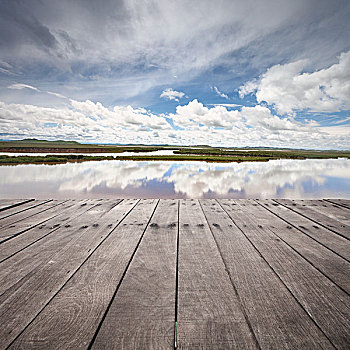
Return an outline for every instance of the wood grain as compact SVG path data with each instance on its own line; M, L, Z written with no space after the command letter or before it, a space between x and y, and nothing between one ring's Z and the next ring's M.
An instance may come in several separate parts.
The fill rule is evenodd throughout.
M287 226L293 227L301 231L321 244L330 249L348 261L350 261L350 245L349 241L345 238L333 232L298 214L279 204L272 200L257 200L257 204L258 203L263 206L267 209L275 214L283 220L288 224Z
M26 203L34 201L34 199L0 199L0 212L22 205Z
M126 201L121 204L113 207L105 212L93 225L83 229L81 233L79 232L70 244L57 251L48 262L42 264L32 272L30 277L26 279L25 283L15 286L0 296L0 322L3 326L0 330L0 348L6 348L35 318L76 272L102 242L106 239L113 229L135 204L135 201ZM20 311L21 318L16 317ZM30 303L26 302L30 299Z
M225 210L255 247L296 299L337 349L348 349L350 346L349 330L350 308L350 301L348 295L338 287L284 242L276 237L269 228L257 223L253 214L248 207L237 202L228 200L220 200L219 202L226 206Z
M238 228L219 204L214 200L200 200L203 210L216 241L218 245L226 266L248 319L261 349L310 349L333 348L329 341L314 323L305 311L294 298L278 277L242 232Z
M5 218L1 223L4 225L0 225L0 242L3 242L9 239L25 232L35 227L44 223L51 218L57 215L64 210L65 206L69 205L67 200L57 201L54 200L43 204L35 208L30 210L31 214L25 211L13 217ZM35 213L31 212L35 210ZM17 219L20 217L19 221Z
M350 209L350 200L342 199L324 199L327 201L331 203L333 203L341 206L347 209Z
M309 207L300 205L296 203L291 200L285 199L277 199L276 202L283 205L292 210L304 216L318 224L323 226L334 232L339 234L345 238L350 239L350 226L342 223L323 214L313 210Z
M272 200L94 200L70 200L30 216L28 206L39 202L23 204L22 211L7 218L19 227L48 214L47 221L23 232L0 245L0 349L170 349L175 347L185 349L350 349L349 240L316 222L314 215L344 224L350 219L350 211L343 200L334 206L328 201L311 201L295 203L312 211L314 221ZM175 321L177 321L177 337L175 337Z
M200 206L197 200L180 200L179 246L178 259L178 326L178 348L183 349L215 349L219 348L234 349L255 349L259 347L247 322L239 300L232 285L219 251Z
M313 210L318 212L331 218L345 224L349 226L350 224L350 220L348 212L348 209L345 208L329 202L322 200L293 200L293 203L296 203L301 206L306 206Z
M177 230L178 226L178 207L177 200L160 200L155 212L120 286L98 333L92 349L174 349L174 344L176 265Z
M59 229L62 226L68 226L72 220L80 216L90 208L87 204L88 200L70 200L64 204L64 210L60 210L59 214L32 229L25 232L24 234L18 235L2 243L0 251L0 263L19 252Z
M38 266L54 259L52 257L60 253L65 247L74 244L75 239L79 239L82 235L86 233L87 229L94 224L115 205L115 201L98 201L94 200L87 204L88 209L85 214L83 220L79 217L73 219L75 212L71 211L72 221L66 226L60 227L51 235L44 237L43 239L1 263L0 278L2 282L0 286L0 295L12 286L23 284L28 279Z
M153 200L143 200L137 204L130 214L125 217L103 243L96 250L58 294L13 343L10 349L33 349L38 348L53 349L86 349L91 341L121 279L140 238L151 216L157 201Z
M288 244L292 248L333 282L347 293L350 294L350 263L346 260L311 238L299 230L290 226L275 215L262 206L256 204L256 202L252 200L240 200L240 205L245 204L250 213L254 216L256 223L268 228L272 232L279 238ZM347 240L347 246L350 251L350 242Z
M0 227L2 227L7 226L7 225L27 217L31 215L32 213L36 213L37 209L41 210L41 206L44 204L48 204L54 200L48 199L50 200L36 200L30 201L20 205L21 206L16 206L5 211L0 213ZM6 221L3 219L7 219Z

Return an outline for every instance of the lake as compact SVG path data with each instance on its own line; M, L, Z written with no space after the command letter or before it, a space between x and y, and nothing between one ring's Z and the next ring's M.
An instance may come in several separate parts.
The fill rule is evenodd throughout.
M25 198L29 197L38 199L51 198L206 198L306 198L312 199L323 198L350 198L350 159L330 159L328 160L276 160L265 162L221 163L217 164L200 162L116 161L97 161L51 165L30 165L0 166L0 198Z

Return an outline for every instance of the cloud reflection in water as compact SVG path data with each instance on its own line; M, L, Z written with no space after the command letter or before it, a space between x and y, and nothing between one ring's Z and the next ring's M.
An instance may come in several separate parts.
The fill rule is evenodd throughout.
M274 198L282 197L289 198L322 198L329 197L350 198L350 160L344 159L332 160L277 160L266 162L250 162L222 164L213 164L194 162L155 162L109 161L74 163L55 165L34 165L0 166L0 197L5 198L22 198L26 197L41 198L106 198L115 197L128 198L132 197L147 198Z

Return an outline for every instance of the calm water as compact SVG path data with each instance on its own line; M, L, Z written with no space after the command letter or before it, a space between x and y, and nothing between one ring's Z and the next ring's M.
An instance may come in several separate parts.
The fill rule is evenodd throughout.
M220 164L213 164L194 162L153 162L109 161L74 163L58 165L32 165L0 166L0 198L22 198L26 197L41 198L148 198L312 198L350 198L350 160L342 159L334 160L281 160L265 162L252 162Z

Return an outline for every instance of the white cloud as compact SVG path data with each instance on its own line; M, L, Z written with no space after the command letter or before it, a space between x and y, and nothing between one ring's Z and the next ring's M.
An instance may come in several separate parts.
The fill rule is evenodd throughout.
M61 94L53 92L49 92L49 90L47 93L54 96L61 98L66 99L67 97Z
M21 90L26 89L35 91L41 93L46 93L53 96L60 98L67 99L67 97L61 94L54 92L48 91L44 91L37 88L33 86L25 84L19 83L14 83L10 85L9 84L8 89L17 90Z
M232 128L233 124L240 121L239 115L238 111L230 111L226 108L221 106L216 106L212 108L206 107L196 99L183 106L177 106L176 113L170 115L173 119L175 124L180 127L199 127L202 125L209 127L217 127Z
M173 119L175 125L182 128L200 128L200 126L204 126L208 128L222 128L230 130L239 129L242 131L247 132L249 127L262 128L270 131L283 130L306 131L312 131L309 125L297 122L292 119L282 118L272 114L270 110L266 107L258 105L253 107L244 107L240 110L229 110L225 107L221 105L216 105L215 107L211 108L206 107L196 99L183 106L177 106L175 114L168 115Z
M314 112L338 112L343 110L350 109L350 51L339 56L339 62L327 68L310 73L302 72L307 64L307 60L301 60L291 63L283 65L276 65L267 70L260 78L259 81L248 82L242 86L239 91L241 98L250 93L255 92L258 103L265 101L275 107L278 113L292 113L296 111L308 110Z
M179 101L179 99L183 98L186 95L182 92L179 92L174 90L171 88L167 88L161 93L160 97L163 98L170 100Z
M25 84L17 83L15 83L7 87L10 89L18 90L27 89L33 90L39 92L40 90L35 87Z
M242 100L245 96L254 92L256 92L257 88L258 88L258 84L256 80L254 78L254 80L246 82L245 84L240 87L238 93L239 91L239 95Z
M215 85L213 88L217 95L223 98L228 99L229 99L228 95L225 94L219 91L219 90Z
M239 107L243 106L239 104L227 103L219 103L217 104L207 104L205 105L212 106L219 106L231 108Z
M108 108L98 102L70 100L70 104L60 108L48 108L25 104L7 104L0 101L0 133L4 139L17 139L28 137L74 140L86 142L111 143L175 144L182 145L208 144L215 146L256 146L322 148L350 148L350 126L332 126L325 128L319 127L315 121L311 120L300 123L291 118L281 118L275 115L265 106L243 107L239 110L229 110L223 106L206 107L196 99L183 106L177 106L175 113L156 115L142 108L134 108L130 106L116 106ZM167 122L166 118L171 118L174 127Z

